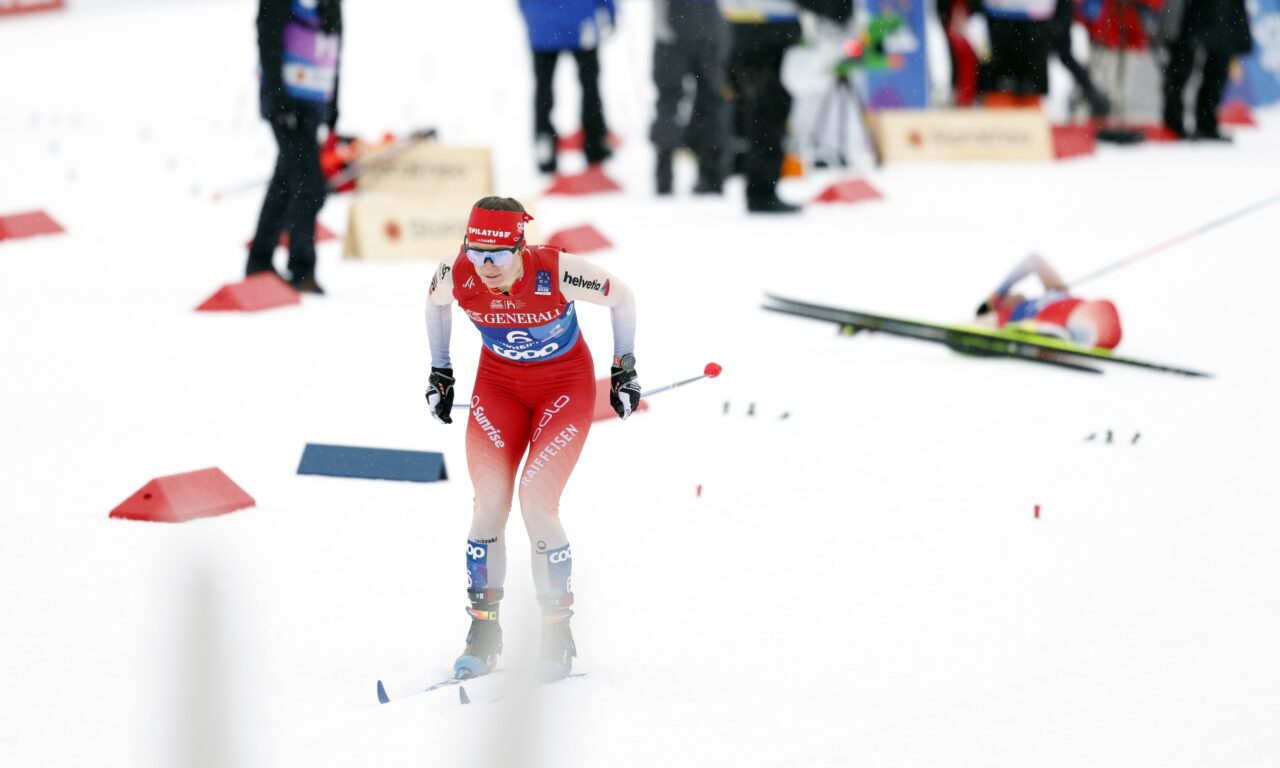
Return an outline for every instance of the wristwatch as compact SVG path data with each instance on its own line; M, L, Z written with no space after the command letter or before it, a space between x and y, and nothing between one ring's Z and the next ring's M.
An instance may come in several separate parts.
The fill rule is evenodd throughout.
M613 366L629 372L633 371L635 366L635 358L634 354L629 353L619 357L615 357L613 361Z

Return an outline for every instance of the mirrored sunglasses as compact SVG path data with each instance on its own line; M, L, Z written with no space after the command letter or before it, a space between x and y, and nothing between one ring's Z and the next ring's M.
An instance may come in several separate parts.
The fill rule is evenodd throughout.
M487 261L491 261L496 267L503 268L509 266L513 261L515 256L516 250L512 249L504 250L485 250L467 249L466 254L471 263L477 266L483 265Z

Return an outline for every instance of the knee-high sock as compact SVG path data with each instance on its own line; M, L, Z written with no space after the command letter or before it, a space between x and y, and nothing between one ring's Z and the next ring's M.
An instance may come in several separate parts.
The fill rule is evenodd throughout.
M556 510L530 510L526 508L523 513L532 548L532 567L535 586L540 601L545 605L562 601L565 596L572 592L571 568L572 558L568 540L560 521Z
M472 590L501 589L504 585L506 573L506 546L504 534L506 519L506 511L486 511L477 507L468 537L467 554L468 588Z

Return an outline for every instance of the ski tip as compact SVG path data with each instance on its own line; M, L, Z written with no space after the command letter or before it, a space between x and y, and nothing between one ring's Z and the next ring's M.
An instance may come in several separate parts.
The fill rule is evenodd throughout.
M377 693L378 699L381 704L387 704L390 700L386 693L382 680L377 680Z
M461 705L469 705L471 701L463 686L459 686L459 697Z

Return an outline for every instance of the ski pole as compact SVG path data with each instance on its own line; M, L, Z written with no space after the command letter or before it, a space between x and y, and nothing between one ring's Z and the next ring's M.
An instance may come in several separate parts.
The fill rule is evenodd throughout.
M675 389L680 387L705 378L714 378L718 376L722 370L721 366L713 362L709 362L704 368L704 372L700 375L662 386L642 393L641 398L646 398L656 394ZM452 407L455 409L466 409L470 407L470 401L460 403L455 403Z
M354 161L345 169L329 179L330 190L335 191L346 184L357 180L369 173L391 164L419 142L436 138L437 134L434 128L416 130L406 137L395 141L383 147L377 148L377 154L371 159Z
M219 190L215 190L212 194L212 201L216 203L223 198L233 196L265 187L270 179L260 179L251 182L247 182Z
M1111 263L1072 281L1069 286L1074 288L1083 283L1160 252L1266 207L1280 200L1280 194L1278 194L1217 219L1177 236Z
M704 368L704 372L700 375L665 385L642 393L641 398L646 398L656 394L674 389L705 378L714 378L718 376L722 370L721 366L713 362L709 362Z
M326 180L329 192L334 193L349 182L355 181L370 172L383 167L392 162L418 142L435 138L437 134L434 128L415 130L408 136L381 147L374 148L378 153L372 160L355 160L345 169ZM232 186L212 192L212 201L216 203L225 198L260 189L266 186L270 180L265 178Z

